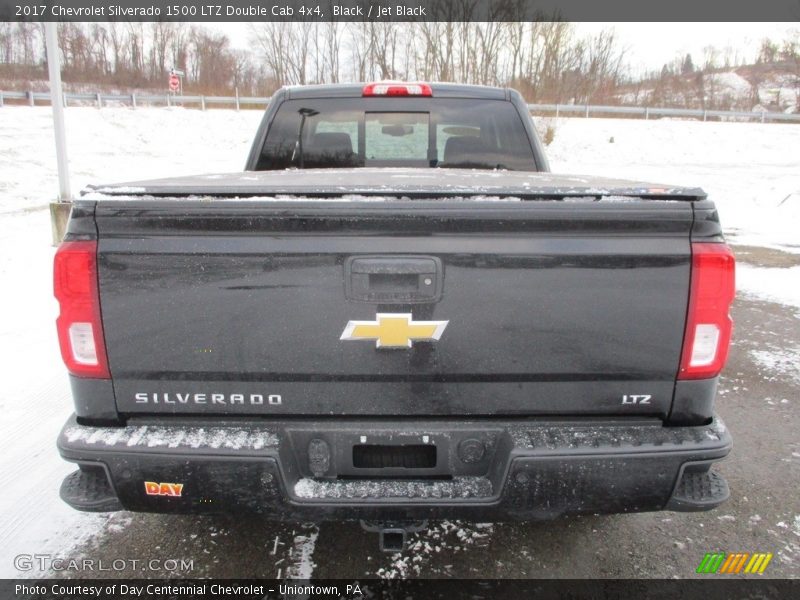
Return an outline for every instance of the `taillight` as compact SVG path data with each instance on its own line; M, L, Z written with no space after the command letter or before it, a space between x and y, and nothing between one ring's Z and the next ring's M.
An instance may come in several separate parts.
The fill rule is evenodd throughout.
M57 322L58 335L63 359L69 371L76 376L95 378L109 378L100 311L97 269L97 241L62 242L56 253L54 263L54 293L60 304L60 312Z
M732 326L729 310L735 294L735 261L733 253L727 245L719 243L692 243L692 262L691 283L688 312L679 374L677 379L703 379L717 376L724 366L728 355Z
M432 90L429 84L422 83L371 83L366 85L363 89L362 96L424 96L428 97L432 96Z

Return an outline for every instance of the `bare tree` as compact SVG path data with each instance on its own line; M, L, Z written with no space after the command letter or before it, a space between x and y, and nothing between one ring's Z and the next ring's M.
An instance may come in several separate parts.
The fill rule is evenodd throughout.
M400 76L396 63L398 57L400 38L406 38L406 45L410 40L401 34L403 23L389 22L382 22L369 22L369 28L371 61L378 79L396 79ZM408 51L408 46L404 46L404 50Z
M373 55L371 46L372 42L372 37L370 33L369 23L364 21L347 23L347 28L349 35L351 58L351 77L356 81L364 81L372 77L373 67L372 61Z
M491 21L484 23L478 23L475 27L475 56L473 82L485 85L495 85L504 79L499 71L498 59L507 40L506 35L507 31L502 22Z
M313 28L313 23L307 22L264 22L252 26L251 35L261 52L261 57L272 77L283 85L290 84L308 84L309 51L311 46L308 39Z
M107 25L106 29L108 33L108 39L111 46L112 56L112 70L114 74L120 74L128 61L126 53L127 48L124 42L124 33L120 24L116 22L112 22Z
M10 22L0 22L0 63L11 64L14 60L14 41L13 24Z
M794 29L786 38L783 42L780 53L780 57L784 63L786 72L790 75L794 85L794 111L800 113L800 31Z
M169 22L157 21L150 24L150 44L149 75L151 79L163 76L167 69L172 66L172 60L171 51L174 40L175 30L175 24Z
M340 72L341 38L343 30L343 26L338 22L330 22L324 24L325 32L323 36L324 43L323 47L324 57L324 64L327 71L329 81L333 83L339 82Z
M145 80L145 42L144 23L126 22L127 34L128 62L128 68L131 75L139 80Z

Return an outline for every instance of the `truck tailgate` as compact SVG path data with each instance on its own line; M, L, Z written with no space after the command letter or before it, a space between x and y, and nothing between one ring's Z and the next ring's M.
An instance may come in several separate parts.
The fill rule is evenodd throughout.
M671 403L681 350L689 287L691 202L625 199L595 202L528 201L437 198L391 201L152 198L97 201L100 300L109 362L119 412L127 414L159 413L241 415L639 415L666 416ZM341 339L354 321L374 326L359 329L362 339ZM406 337L410 347L377 347L379 340L389 341ZM439 323L439 340L424 324Z

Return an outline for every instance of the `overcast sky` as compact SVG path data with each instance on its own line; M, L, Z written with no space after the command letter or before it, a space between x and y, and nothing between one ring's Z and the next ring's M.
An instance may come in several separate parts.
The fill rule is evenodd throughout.
M634 71L658 69L676 57L691 53L696 64L701 62L704 47L715 46L720 49L730 48L741 53L749 60L754 59L761 41L766 37L780 41L784 39L789 32L798 28L798 24L776 23L579 23L579 30L589 33L595 33L605 28L614 28L621 42L627 49L628 63Z
M781 41L791 29L797 30L798 24L776 23L577 23L578 32L591 34L613 27L626 50L627 62L635 74L647 70L655 70L679 56L691 53L696 63L702 63L703 49L710 45L723 49L728 48L738 52L748 59L753 58L761 41L765 36ZM249 32L248 23L210 24L215 28L228 34L236 48L248 49L252 47L248 43Z

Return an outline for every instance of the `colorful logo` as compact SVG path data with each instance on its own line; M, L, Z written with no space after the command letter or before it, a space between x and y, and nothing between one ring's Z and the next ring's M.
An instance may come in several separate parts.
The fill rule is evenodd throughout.
M162 483L147 481L144 482L145 487L145 491L147 495L161 496L180 497L182 496L182 492L183 484L175 483Z
M376 348L411 348L414 341L434 341L439 340L449 321L414 321L412 315L407 313L400 314L384 313L378 313L375 321L349 321L340 339L345 340L363 340L376 341Z
M774 555L771 553L732 553L718 552L716 553L706 553L696 571L698 573L713 574L763 573Z

